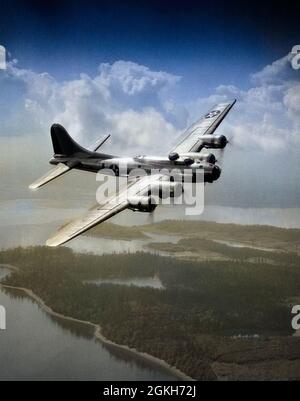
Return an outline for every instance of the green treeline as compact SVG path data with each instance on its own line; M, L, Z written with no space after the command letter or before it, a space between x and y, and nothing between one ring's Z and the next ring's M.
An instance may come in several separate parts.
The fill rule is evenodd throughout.
M30 247L8 250L0 252L0 263L9 263L20 268L4 280L9 285L29 288L57 312L83 320L89 320L102 326L104 335L114 341L161 358L197 379L214 378L207 362L214 359L217 347L211 344L213 337L218 344L222 338L240 334L265 336L291 334L291 309L287 300L300 295L300 269L296 263L277 264L251 263L241 259L230 261L185 261L143 253L100 256L76 254L67 248ZM99 285L84 284L84 280L108 278L150 277L158 274L166 290L162 290L107 284Z

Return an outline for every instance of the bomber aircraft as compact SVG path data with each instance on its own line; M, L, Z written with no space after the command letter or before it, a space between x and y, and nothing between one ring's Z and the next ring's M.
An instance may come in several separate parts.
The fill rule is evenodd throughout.
M224 149L228 142L224 135L216 135L215 131L237 101L220 103L184 132L178 144L165 156L139 156L126 158L98 152L99 148L105 143L109 135L91 149L85 149L74 141L65 129L59 124L53 124L50 131L54 151L54 155L50 162L55 168L28 187L34 190L63 175L73 169L82 170L97 173L103 171L104 175L108 169L113 172L115 176L129 175L132 170L141 169L147 173L128 180L126 186L117 193L105 200L104 204L98 204L87 212L87 214L59 229L55 235L45 243L49 246L57 246L65 243L77 236L126 209L149 213L153 212L157 205L151 194L154 188L160 193L166 186L172 198L178 189L179 182L170 180L167 172L176 169L183 173L188 170L194 176L198 170L203 172L204 182L212 183L220 177L221 169L216 163L216 157L211 153L204 153L203 149ZM157 173L151 174L154 169ZM127 166L124 174L124 166Z

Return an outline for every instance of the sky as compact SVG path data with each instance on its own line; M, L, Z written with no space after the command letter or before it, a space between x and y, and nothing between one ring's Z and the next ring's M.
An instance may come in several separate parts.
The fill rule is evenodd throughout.
M94 75L101 61L111 63L120 60L128 60L147 66L153 70L163 70L182 77L189 90L187 96L191 96L193 87L197 95L213 89L220 84L239 84L243 87L248 85L246 76L288 53L291 44L297 44L299 37L299 6L289 4L286 8L270 2L260 2L258 6L252 2L210 1L211 2L175 1L66 1L49 0L43 1L1 0L0 33L2 42L10 51L14 58L21 60L23 68L33 68L37 72L47 71L58 79L70 79L82 72Z
M264 1L258 3L222 1L199 2L185 1L103 1L99 2L79 1L1 1L0 13L0 45L5 46L7 53L7 69L0 71L0 133L2 152L0 176L3 181L9 170L13 175L12 159L3 154L3 144L7 143L30 154L29 162L19 174L24 182L32 178L26 176L26 168L33 170L40 176L41 155L50 158L52 152L49 137L49 127L54 122L62 122L76 140L86 146L108 132L112 134L112 140L106 144L105 151L129 155L150 153L166 154L177 136L189 125L218 102L237 98L237 105L218 131L228 136L230 143L221 161L223 174L219 182L208 188L207 198L210 203L246 207L300 207L299 159L300 153L300 70L292 69L292 46L300 44L299 17L300 6L291 4L287 7Z

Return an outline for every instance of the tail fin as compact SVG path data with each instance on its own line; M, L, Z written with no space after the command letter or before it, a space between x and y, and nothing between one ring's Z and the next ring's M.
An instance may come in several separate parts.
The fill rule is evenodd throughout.
M71 156L77 153L82 153L89 154L90 152L82 147L73 140L64 127L59 124L53 124L51 127L51 136L54 150L54 154L58 155Z

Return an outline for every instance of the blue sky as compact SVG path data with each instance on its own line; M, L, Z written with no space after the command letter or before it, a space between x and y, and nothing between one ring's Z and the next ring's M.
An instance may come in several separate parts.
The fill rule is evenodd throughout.
M105 1L101 2L51 1L1 1L0 23L0 43L9 51L7 71L0 71L0 138L10 137L21 138L32 138L35 147L40 140L40 148L50 156L49 127L54 122L61 122L77 140L86 146L109 131L112 135L106 151L131 155L145 153L166 154L175 138L184 128L202 115L217 102L237 98L238 103L218 131L228 136L232 145L224 154L222 179L208 191L208 196L215 203L249 206L258 205L300 206L299 160L300 152L300 72L292 69L290 52L293 46L300 43L299 30L299 6L291 5L285 8L262 0L257 6L251 2L212 1L208 2L144 1Z
M31 68L38 72L48 71L58 79L69 79L83 71L93 75L101 62L112 62L119 60L128 60L148 66L154 70L163 70L181 76L186 88L186 96L203 96L220 84L226 83L245 87L249 86L249 74L285 55L299 38L298 20L299 7L290 4L286 9L271 2L260 2L259 5L251 2L213 1L206 2L180 1L62 1L53 0L39 1L5 0L1 2L0 25L0 40L24 68Z

